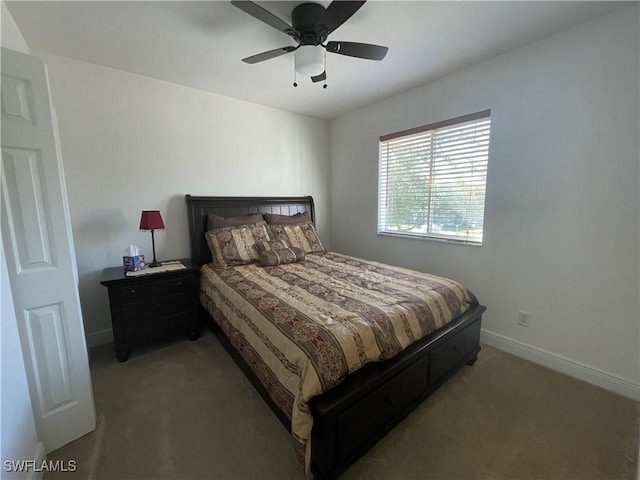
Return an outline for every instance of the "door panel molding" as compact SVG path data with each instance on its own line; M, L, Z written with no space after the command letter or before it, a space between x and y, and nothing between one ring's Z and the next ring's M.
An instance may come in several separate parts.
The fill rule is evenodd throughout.
M32 87L30 80L3 73L2 76L2 114L4 115L16 117L23 120L29 125L36 126Z
M29 309L25 313L25 335L29 348L31 358L35 360L32 365L38 393L38 407L42 416L46 417L61 408L74 402L70 375L70 370L66 335L64 326L65 322L62 302Z
M4 165L3 188L9 223L10 232L13 239L14 257L17 261L16 265L19 275L24 271L38 271L44 268L56 267L53 255L55 249L48 224L47 219L51 217L45 199L45 181L43 169L41 152L36 149L3 148L2 153Z

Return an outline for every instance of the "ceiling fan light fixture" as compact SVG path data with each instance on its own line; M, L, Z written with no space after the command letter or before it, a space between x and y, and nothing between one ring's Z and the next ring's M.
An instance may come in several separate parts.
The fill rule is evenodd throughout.
M320 46L308 45L302 45L295 52L295 69L298 74L308 76L316 76L321 74L325 70L324 63L324 52Z

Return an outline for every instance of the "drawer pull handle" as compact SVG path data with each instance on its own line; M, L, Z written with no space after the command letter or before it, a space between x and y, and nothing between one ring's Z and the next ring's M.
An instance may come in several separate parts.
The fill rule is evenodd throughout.
M131 295L133 295L137 292L136 291L135 289L131 289L130 292Z
M183 282L182 281L178 281L177 284L177 286L182 286Z
M397 402L394 398L389 395L388 395L384 397L386 403L391 406L395 406L397 403Z

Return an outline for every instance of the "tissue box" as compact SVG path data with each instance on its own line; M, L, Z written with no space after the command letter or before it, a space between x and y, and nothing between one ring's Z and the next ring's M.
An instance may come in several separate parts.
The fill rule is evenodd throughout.
M139 271L145 269L144 255L138 255L136 256L123 256L123 263L124 271Z

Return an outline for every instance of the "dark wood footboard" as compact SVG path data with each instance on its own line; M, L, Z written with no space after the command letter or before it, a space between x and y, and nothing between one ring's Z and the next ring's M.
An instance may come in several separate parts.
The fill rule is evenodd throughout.
M312 432L312 471L315 477L327 479L336 477L347 468L465 364L474 362L480 350L479 340L482 313L486 310L484 306L477 305L455 321L420 341L389 361L368 365L351 375L335 388L311 401L314 417L314 426Z

